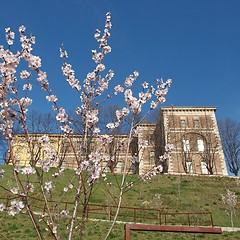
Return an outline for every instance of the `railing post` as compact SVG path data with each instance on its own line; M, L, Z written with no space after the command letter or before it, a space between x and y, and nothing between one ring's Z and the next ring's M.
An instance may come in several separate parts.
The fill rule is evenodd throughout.
M161 212L162 211L158 210L159 222L161 226Z
M109 210L109 219L111 223L111 212L112 210L110 205Z
M212 213L209 212L211 221L211 225L213 228L213 222Z
M89 205L87 205L86 210L86 218L88 222L89 212Z
M125 230L125 240L130 240L130 229L129 224L125 224L124 226Z
M190 214L188 212L188 217L189 227L191 225L190 222Z
M134 207L134 223L136 223L136 209Z

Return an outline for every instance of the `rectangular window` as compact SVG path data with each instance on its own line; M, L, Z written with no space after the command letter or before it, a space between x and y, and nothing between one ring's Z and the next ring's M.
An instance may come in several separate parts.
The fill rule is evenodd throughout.
M62 160L61 168L65 169L67 164L66 163L65 159L63 162Z
M183 142L183 148L184 152L189 152L190 150L190 144L189 139L184 139Z
M201 168L202 174L209 174L207 167L207 166L206 162L201 162Z
M193 172L193 170L192 161L186 161L186 173L188 173L192 174Z
M195 128L199 128L200 127L200 123L198 119L195 119L194 122L194 126Z
M155 166L155 153L156 152L152 151L150 153L150 164L151 166Z
M186 128L186 120L185 119L181 119L181 128Z
M122 163L123 162L119 161L116 166L116 172L118 173L122 173Z
M197 144L199 153L200 152L204 152L204 141L201 139L197 139Z

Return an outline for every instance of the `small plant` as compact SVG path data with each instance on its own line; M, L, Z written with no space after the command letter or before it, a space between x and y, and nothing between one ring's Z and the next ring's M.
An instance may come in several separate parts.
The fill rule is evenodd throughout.
M221 194L222 200L222 201L225 206L226 211L230 218L231 222L232 229L234 227L233 220L233 216L235 213L237 202L237 197L235 192L231 191L228 188L225 195Z
M154 204L156 208L160 210L161 207L163 203L162 204L162 199L161 194L155 194L153 198L152 203Z

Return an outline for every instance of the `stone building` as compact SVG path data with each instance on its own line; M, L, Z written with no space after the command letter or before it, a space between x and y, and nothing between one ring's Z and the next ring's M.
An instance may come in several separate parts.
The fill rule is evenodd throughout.
M153 168L155 166L161 164L165 173L198 174L227 175L227 171L215 114L217 108L213 107L162 107L160 110L159 118L157 123L148 123L146 122L139 124L141 130L137 137L133 138L128 152L128 135L119 135L109 136L113 139L112 143L105 146L100 146L99 138L108 138L109 135L101 135L97 137L89 136L87 142L87 150L86 156L97 149L101 151L101 160L98 166L107 171L122 173L125 161L127 158L127 168L129 172L136 173L141 175ZM78 167L76 158L81 158L81 148L83 140L83 135L71 135L71 141L60 134L48 134L50 140L49 144L56 153L57 157L56 161L56 165L73 169ZM31 134L32 144L30 152L23 134L19 134L14 137L16 137L16 143L14 148L15 156L13 161L17 161L21 165L27 165L31 159L31 153L37 161L45 156L43 149L39 150L39 140L43 134ZM163 162L159 160L159 156L164 154L166 144L173 144L173 150L169 159Z
M116 135L112 136L108 135L93 136L89 135L84 148L83 147L84 136L79 134L72 134L68 139L62 134L30 134L31 142L30 144L27 143L25 134L19 134L15 135L15 145L14 145L12 157L8 155L6 161L11 164L14 162L21 166L25 166L31 164L41 165L41 161L46 161L46 151L52 151L51 167L63 167L69 169L74 169L78 168L78 163L85 160L87 156L92 153L97 155L100 151L100 159L98 167L109 172L123 173L123 163L127 157L127 169L132 169L132 151L127 152L127 147L128 135ZM112 138L111 143L104 145L100 142L100 138L108 139L109 137ZM46 145L42 146L41 139L44 135L50 139Z
M173 144L173 150L170 158L168 162L163 163L164 168L164 172L169 173L203 174L228 175L223 151L217 123L215 113L217 109L216 107L163 107L161 109L159 119L155 131L155 148L156 160L160 154L164 154L164 146L167 144Z

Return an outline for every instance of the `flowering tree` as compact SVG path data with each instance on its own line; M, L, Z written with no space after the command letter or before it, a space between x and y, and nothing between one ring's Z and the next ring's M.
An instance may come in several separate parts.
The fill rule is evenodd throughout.
M165 98L171 83L170 78L166 82L157 79L157 87L150 86L147 82L142 83L143 90L136 98L131 88L140 74L136 71L127 77L123 85L116 85L109 95L108 85L114 76L112 69L107 71L103 61L104 57L112 51L108 41L110 36L111 22L111 14L107 13L103 33L97 29L94 36L99 45L99 50L92 50L92 58L96 65L93 71L89 72L84 80L80 84L71 65L68 61L68 55L63 45L60 49L60 55L63 59L62 72L71 88L79 94L81 104L76 109L76 113L81 120L82 130L81 143L78 149L74 144L72 136L74 128L66 109L58 105L58 99L50 87L46 72L41 69L41 58L33 54L34 36L29 37L25 34L26 29L23 25L19 29L21 49L14 54L12 50L16 34L9 28L5 29L6 33L7 49L0 45L0 70L1 74L0 95L1 102L0 123L0 129L8 144L8 158L12 166L15 187L0 186L7 192L13 196L13 200L9 203L0 203L0 211L6 211L10 215L14 216L23 211L28 214L37 233L39 239L44 239L43 228L38 222L41 221L49 231L53 239L60 239L59 226L56 216L68 216L69 220L68 229L68 239L75 239L75 231L79 231L78 236L82 240L85 224L87 207L91 197L92 190L97 184L100 178L106 178L105 168L101 168L103 161L111 161L108 149L114 138L110 135L100 135L101 131L98 126L99 118L99 107L108 100L116 95L123 94L126 103L125 107L116 110L116 120L106 125L110 133L122 124L127 116L132 115L127 141L124 146L126 150L123 166L122 180L119 186L118 206L115 217L106 237L107 239L116 221L122 200L128 172L129 154L131 141L141 130L135 122L141 112L142 106L151 100L149 111L153 110L161 103L165 102ZM51 103L64 138L72 150L76 167L74 176L63 188L56 205L52 206L50 202L54 187L53 180L48 173L51 167L55 167L55 172L51 177L56 178L63 178L65 169L59 163L60 159L58 151L52 146L48 135L43 135L36 140L31 135L27 124L28 108L32 103L32 99L28 95L37 84L46 94L46 100ZM18 165L19 158L16 148L16 137L13 133L14 120L21 124L25 143L28 149L26 158L27 164L23 166ZM59 203L71 188L75 193L73 209L59 209ZM31 202L31 197L37 190L44 204L44 210L39 218ZM162 171L161 165L156 167L144 175L143 179L148 179ZM77 213L81 204L83 207L80 227L76 230ZM89 141L93 136L100 142L92 149ZM27 63L27 68L21 70L19 75L19 68L23 66L22 61ZM4 170L0 170L1 180L5 174ZM171 148L167 147L167 152L164 156L166 159ZM121 147L115 150L121 152Z
M226 193L224 196L223 194L221 195L222 201L225 206L226 211L230 218L231 222L232 228L234 227L233 220L233 218L235 211L237 203L237 197L235 192L231 191L228 189L227 188Z

